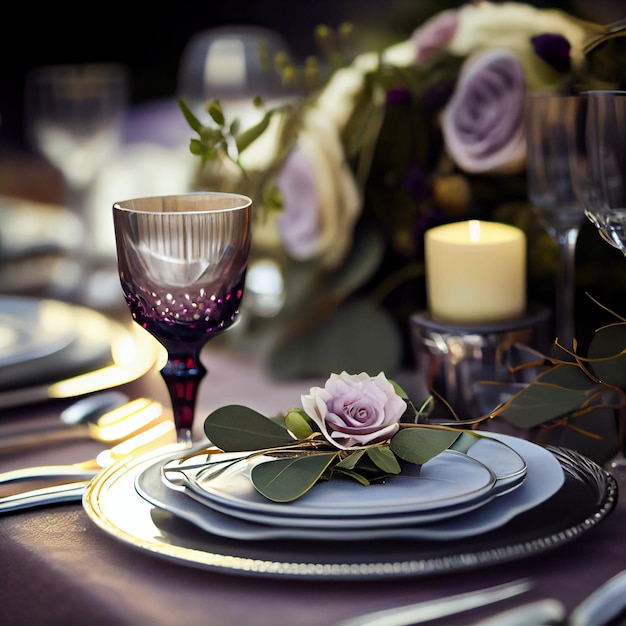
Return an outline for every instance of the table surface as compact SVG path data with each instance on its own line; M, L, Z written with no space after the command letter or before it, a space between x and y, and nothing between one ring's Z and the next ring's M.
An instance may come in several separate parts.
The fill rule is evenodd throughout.
M625 566L626 552L623 529L626 525L626 504L621 499L613 513L598 526L572 542L533 557L459 572L399 579L323 580L252 577L206 570L168 561L121 543L94 525L77 502L6 514L0 517L0 624L126 624L232 626L288 624L292 626L330 626L344 618L374 610L446 596L451 593L472 591L488 586L527 577L534 581L533 589L522 596L436 623L472 624L481 617L533 600L549 597L561 600L568 609ZM201 389L199 416L225 403L242 403L268 413L299 404L299 394L321 381L293 381L280 384L268 378L260 355L241 354L224 348L206 350L202 357L210 373ZM75 441L38 451L0 456L0 471L35 463L74 462L92 456L104 446L93 441ZM24 428L58 422L58 412L68 403L60 401L0 412L0 436ZM131 396L151 394L163 400L163 386L157 371L153 371L125 388Z
M471 624L486 616L530 601L548 597L560 599L569 610L601 584L626 566L626 543L623 532L626 523L626 499L622 495L613 513L594 529L575 540L556 549L518 561L427 577L348 581L249 577L205 570L170 562L121 543L95 526L77 502L0 515L0 624L130 625L274 626L278 623L294 626L331 626L342 619L375 610L442 597L528 577L535 586L523 596L435 622L439 624ZM270 414L299 404L300 394L323 381L295 381L278 383L269 378L261 356L208 347L203 356L209 374L200 392L198 416L227 403L241 403ZM104 446L93 441L77 440L35 451L0 455L0 471L36 464L74 462L93 457ZM59 201L58 176L46 180L11 155L10 165L0 171L0 191L43 201ZM57 423L59 412L69 403L59 401L0 411L0 441L8 434ZM123 388L132 397L147 395L168 402L157 370ZM196 436L200 436L201 418L196 422ZM31 185L36 173L39 177L40 185ZM626 494L626 477L620 485Z

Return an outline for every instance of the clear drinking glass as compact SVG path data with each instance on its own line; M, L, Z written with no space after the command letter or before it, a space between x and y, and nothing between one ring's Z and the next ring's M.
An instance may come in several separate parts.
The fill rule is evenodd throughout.
M583 206L574 192L568 149L568 134L576 108L576 97L556 94L535 93L528 96L526 113L527 163L528 196L538 213L547 231L558 244L560 252L560 266L555 285L555 323L556 335L562 344L571 348L575 332L575 295L576 243L584 215Z
M239 315L250 248L251 226L251 200L247 197L232 193L202 192L178 195L139 198L114 203L113 212L120 280L127 304L135 322L152 334L167 350L168 360L161 373L170 395L179 443L191 444L194 415L198 388L207 371L200 360L200 352L205 343L234 324Z
M81 276L77 282L84 294L87 290L87 276L94 272L100 263L109 265L109 273L114 275L115 257L113 232L104 232L103 224L111 223L99 220L98 206L92 206L92 194L99 171L115 156L121 145L124 119L128 104L129 78L127 67L117 64L97 63L41 66L30 71L25 80L24 105L25 132L32 147L61 172L66 186L66 205L78 215L83 225L84 235L78 250L77 267ZM84 300L93 304L98 294L97 284L96 291Z
M570 155L574 177L574 188L588 218L595 226L602 238L612 246L626 254L626 91L589 91L579 95L576 100L576 116L571 120L569 142ZM618 418L618 432L620 447L619 453L605 464L610 471L626 472L626 413L621 409ZM620 350L624 346L615 346Z

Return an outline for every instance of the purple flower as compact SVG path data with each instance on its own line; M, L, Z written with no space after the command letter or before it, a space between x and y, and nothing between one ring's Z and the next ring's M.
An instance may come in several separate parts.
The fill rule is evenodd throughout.
M569 72L571 68L571 59L570 55L571 49L571 44L562 34L545 33L547 34L538 35L531 38L531 43L536 54L551 67L558 72L563 73Z
M388 91L386 95L386 100L388 104L406 104L410 103L411 98L409 90L406 88L393 88Z
M315 177L315 171L300 147L296 145L287 158L282 170L277 178L277 182L283 198L284 210L279 216L278 221L284 245L288 253L296 259L308 259L316 254L321 229L318 192Z
M409 192L414 199L419 200L425 199L429 196L430 192L428 181L428 175L424 170L417 162L413 162L403 179L402 183L402 187Z
M443 135L449 154L459 167L467 172L479 173L494 172L515 172L523 169L525 152L524 117L524 106L526 91L526 83L524 71L521 61L514 53L504 49L497 49L470 57L463 65L454 94L443 114Z
M312 387L308 395L301 396L303 409L319 428L326 439L336 447L342 449L349 449L382 442L391 438L399 430L399 421L407 407L406 402L396 393L394 388L382 372L376 378L364 373L349 375L345 371L340 374L332 374L323 387Z

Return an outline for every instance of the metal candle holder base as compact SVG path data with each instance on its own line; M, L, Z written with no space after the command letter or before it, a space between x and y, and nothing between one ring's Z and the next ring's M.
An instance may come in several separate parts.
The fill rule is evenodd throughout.
M524 361L524 346L544 351L547 345L545 322L549 316L549 310L545 308L534 308L521 318L505 322L481 325L467 325L434 321L427 312L414 313L410 318L412 338L418 376L424 399L433 391L444 398L452 407L461 420L473 419L484 415L497 406L521 386L531 381L524 379L524 372L512 375L510 368ZM483 384L486 382L498 382L504 385Z

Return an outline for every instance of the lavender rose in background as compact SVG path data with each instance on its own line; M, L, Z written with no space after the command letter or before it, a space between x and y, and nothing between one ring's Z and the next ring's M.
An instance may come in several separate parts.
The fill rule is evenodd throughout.
M471 56L463 65L454 94L443 114L442 128L446 147L452 158L459 167L469 173L514 173L523 170L525 159L525 133L524 114L526 83L522 64L517 56L508 50L493 50Z
M559 10L538 8L520 2L491 2L483 0L440 12L417 26L409 38L385 49L352 54L291 109L281 110L235 160L235 182L254 198L263 218L256 220L251 264L265 256L276 260L285 295L265 321L250 311L251 324L240 326L240 336L261 335L271 355L271 372L276 378L326 376L328 371L384 371L392 377L401 365L413 365L408 319L413 312L426 308L423 240L426 229L453 221L480 219L508 223L524 229L529 249L527 300L551 305L554 279L559 263L558 247L534 216L528 199L524 171L526 153L523 116L525 94L540 91L566 92L599 84L613 88L626 87L626 67L609 62L626 54L622 38L612 38L595 53L589 51L607 36L607 30ZM196 181L199 188L215 187L223 171L223 159L205 160ZM239 143L231 137L220 145L208 145L205 155ZM332 48L339 40L339 31L326 30ZM611 283L605 267L593 280ZM200 141L221 136L206 131Z

